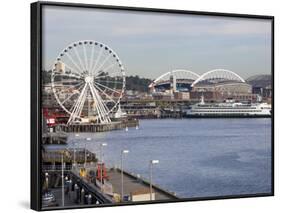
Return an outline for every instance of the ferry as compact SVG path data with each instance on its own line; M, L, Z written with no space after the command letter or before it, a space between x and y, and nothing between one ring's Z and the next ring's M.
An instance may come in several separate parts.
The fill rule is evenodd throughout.
M222 118L231 117L251 117L255 118L260 117L271 117L271 105L266 103L252 103L248 104L237 102L233 100L226 100L225 102L221 103L206 103L204 102L204 98L202 95L201 100L201 102L190 106L185 112L184 115L186 117L202 118L203 117L209 118L224 117Z

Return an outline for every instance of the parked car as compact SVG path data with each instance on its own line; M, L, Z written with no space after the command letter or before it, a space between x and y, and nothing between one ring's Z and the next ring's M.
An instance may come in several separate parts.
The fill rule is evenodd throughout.
M54 194L52 192L49 191L45 192L42 196L42 207L44 207L57 206L56 200Z

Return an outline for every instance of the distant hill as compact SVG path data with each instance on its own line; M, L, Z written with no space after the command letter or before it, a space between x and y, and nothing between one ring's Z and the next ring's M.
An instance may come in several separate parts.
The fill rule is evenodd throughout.
M132 90L142 92L148 92L148 87L152 80L147 78L142 78L136 75L137 76L126 76L126 90Z
M271 85L271 81L272 77L271 75L254 75L256 76L252 76L247 79L246 78L246 82L253 86L254 87L262 87L264 88L270 85Z
M152 81L151 79L139 77L138 75L134 76L126 76L126 90L132 90L142 92L148 92L148 86ZM43 84L50 83L51 81L51 71L43 71L42 74L42 80Z

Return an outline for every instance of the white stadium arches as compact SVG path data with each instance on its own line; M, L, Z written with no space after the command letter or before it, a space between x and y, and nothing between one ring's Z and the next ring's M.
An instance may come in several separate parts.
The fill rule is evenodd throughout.
M192 71L183 69L176 69L163 74L154 80L149 86L149 88L151 88L156 85L160 83L166 82L170 80L171 76L175 79L179 79L183 80L184 79L194 81L200 77L199 75Z
M245 83L245 80L240 76L234 72L230 70L222 69L214 69L206 72L201 75L198 74L192 71L183 69L177 69L165 73L160 76L154 80L153 81L149 86L149 88L151 88L162 83L169 82L172 76L174 80L185 80L192 81L191 87L193 87L197 84L201 83L205 81L214 82L218 83L227 81L230 82L236 82Z
M222 69L214 69L206 72L201 75L199 75L192 71L182 69L178 69L165 73L154 80L149 86L150 90L154 96L160 97L173 96L177 98L193 99L197 99L201 97L204 92L205 99L214 100L232 98L237 96L249 99L250 95L252 91L252 86L247 83L243 78L234 72L230 70Z
M206 81L216 80L219 81L226 81L224 80L231 81L240 82L245 83L245 80L240 76L234 72L229 70L223 69L215 69L207 72L202 75L193 82L191 86L193 86L192 87L201 82Z

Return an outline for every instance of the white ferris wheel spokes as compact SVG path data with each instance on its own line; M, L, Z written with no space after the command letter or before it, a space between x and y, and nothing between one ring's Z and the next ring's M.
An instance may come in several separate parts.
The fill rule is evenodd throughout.
M125 88L125 74L123 66L119 58L115 52L106 45L96 41L88 40L74 42L69 45L60 53L55 62L52 71L52 88L56 99L58 103L70 116L68 122L68 124L82 121L84 119L88 122L109 123L111 122L110 113L114 112L119 104Z

